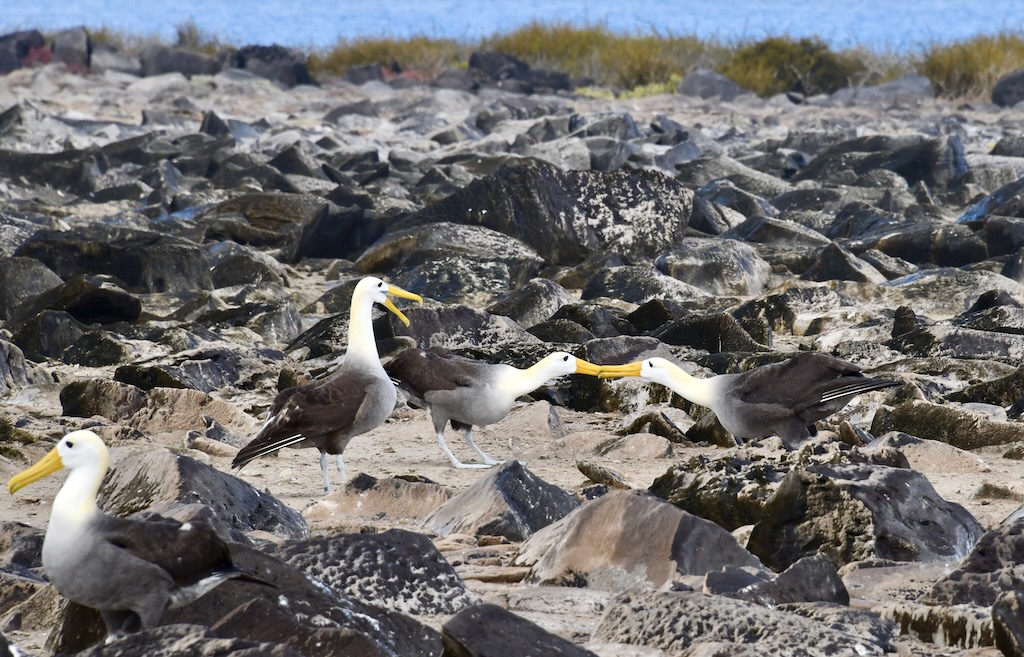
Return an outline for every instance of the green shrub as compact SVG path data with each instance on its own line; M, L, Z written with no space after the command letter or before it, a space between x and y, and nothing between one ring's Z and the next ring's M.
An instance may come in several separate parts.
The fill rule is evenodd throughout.
M1024 67L1024 36L1007 33L994 36L980 36L969 40L948 45L934 45L927 50L918 68L919 72L929 78L939 95L955 98L964 97L989 97L995 82L1004 74Z
M464 66L463 62L468 58L464 46L451 39L435 39L423 36L417 36L404 39L364 38L341 41L328 51L314 51L309 58L309 67L314 76L321 74L342 74L349 68L372 64L391 65L396 62L403 70L421 71L428 76L450 67Z
M825 43L817 39L804 38L797 40L784 37L772 37L757 42L739 46L727 63L718 71L740 85L762 96L769 96L789 91L799 91L806 94L829 93L856 83L866 70L865 66L857 57L833 53Z

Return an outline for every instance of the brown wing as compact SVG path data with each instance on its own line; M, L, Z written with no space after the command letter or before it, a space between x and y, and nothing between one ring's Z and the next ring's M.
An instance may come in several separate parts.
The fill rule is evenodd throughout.
M417 398L422 399L428 392L442 390L452 390L473 385L475 376L484 373L492 366L488 364L459 356L437 349L424 350L417 348L411 348L402 352L386 365L385 369L392 378L398 381L399 386Z
M240 468L254 459L306 440L319 443L334 435L342 435L351 429L368 388L378 380L371 376L355 371L340 370L327 379L303 386L286 389L277 395L265 425L253 440L239 451L232 463L232 467Z
M175 520L155 515L151 519L140 520L102 515L96 526L96 536L133 556L158 566L170 575L176 586L188 586L214 573L238 570L232 562L227 544L206 523L196 522L182 523Z
M819 352L803 352L783 362L760 367L743 375L735 394L743 401L754 404L772 404L791 409L795 415L806 415L805 420L810 422L828 415L842 407L852 397L867 391L899 385L896 381L867 377L862 372L860 367L830 355ZM814 409L820 405L825 405L819 410Z

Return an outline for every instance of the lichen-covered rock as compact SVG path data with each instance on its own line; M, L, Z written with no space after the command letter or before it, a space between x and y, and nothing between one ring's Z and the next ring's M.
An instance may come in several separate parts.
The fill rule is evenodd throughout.
M576 264L595 251L610 251L634 258L652 257L669 248L682 236L693 207L693 192L661 173L641 170L608 172L562 171L552 165L534 159L510 164L411 216L404 223L411 225L424 225L443 221L482 226L515 237L533 248L550 264Z
M825 623L744 601L694 592L667 592L639 591L620 594L613 600L593 637L593 641L614 642L659 649L668 653L681 655L707 644L717 644L722 650L712 654L749 655L802 655L806 657L860 657L885 654L885 649L870 632L856 628L834 629Z
M607 269L594 276L583 290L583 299L594 299L602 297L608 297L636 303L643 303L656 298L664 298L677 301L688 301L699 300L709 297L709 293L697 287L663 274L653 267L643 266L621 266Z
M654 265L662 272L714 295L728 295L751 296L759 294L767 287L771 270L769 264L763 260L751 246L734 240L684 238L670 253L659 256Z
M510 317L528 329L549 319L563 306L573 302L573 298L567 290L556 282L543 278L534 278L513 290L507 295L486 308L488 313Z
M963 507L942 499L923 475L915 470L869 465L817 465L792 470L765 505L762 518L754 525L747 547L773 569L780 570L811 554L825 553L837 566L870 558L916 561L963 558L982 533L981 525Z
M951 646L965 648L975 648L995 645L991 609L970 605L944 606L927 605L913 602L898 602L875 605L874 611L895 622L900 629L900 634L915 636L936 646Z
M981 606L992 606L1002 593L1022 590L1024 584L1024 517L1007 521L985 533L972 548L970 552L950 574L934 584L930 592L920 600L925 603L947 605L970 604Z
M368 534L338 534L285 542L272 548L272 553L287 563L301 570L340 594L372 602L376 605L397 612L415 615L453 614L476 602L476 597L468 591L453 568L441 555L427 536L405 530L391 529L384 532Z
M40 295L49 290L62 284L62 279L38 259L20 257L0 257L0 320L5 320L11 317L16 306Z
M453 657L518 657L524 655L542 655L554 657L597 657L594 653L549 632L532 622L497 605L486 603L467 607L445 622L442 631L446 655Z
M60 399L64 415L82 417L102 416L114 422L119 422L129 418L140 410L146 407L146 393L136 386L106 379L95 378L73 381L61 389Z
M881 435L889 431L901 431L920 438L944 442L959 448L969 450L986 446L1008 444L1024 440L1024 427L1018 423L992 420L975 413L958 404L937 404L922 400L912 399L890 409L883 407L876 412L870 430L873 435Z

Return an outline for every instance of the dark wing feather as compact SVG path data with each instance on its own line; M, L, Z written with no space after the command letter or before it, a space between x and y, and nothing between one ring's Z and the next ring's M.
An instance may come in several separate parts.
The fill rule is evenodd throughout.
M735 395L745 402L758 404L762 403L777 404L790 408L819 402L822 393L837 381L845 377L863 378L860 368L833 356L819 352L803 352L785 361L759 367L740 375L736 382Z
M96 536L138 558L158 566L170 575L176 586L188 586L213 573L235 570L227 545L210 526L200 522L189 522L187 530L179 521L155 515L146 520L140 520L102 515L95 526Z
M306 440L321 442L332 436L345 434L352 427L368 387L377 381L374 377L359 372L340 370L327 379L303 386L286 389L278 394L270 411L269 420L253 440L239 451L232 463L232 467L241 467L256 458Z
M399 382L399 386L417 398L422 399L428 392L442 390L454 390L458 388L471 386L479 375L484 374L491 365L438 350L424 350L416 348L411 348L402 352L386 365L385 369L391 377Z

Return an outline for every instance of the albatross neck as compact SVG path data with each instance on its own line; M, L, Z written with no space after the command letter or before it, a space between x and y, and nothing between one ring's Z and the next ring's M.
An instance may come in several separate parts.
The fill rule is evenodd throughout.
M372 300L364 296L354 297L351 305L348 332L348 343L346 353L346 360L356 360L362 363L375 364L381 368L372 323Z
M99 512L96 502L98 491L107 470L107 459L105 456L102 462L83 464L70 471L64 483L54 499L50 522L66 527L70 525L76 526L85 522L93 515Z
M510 366L502 376L500 384L514 399L532 392L549 380L558 376L550 372L550 365L543 360L525 369L521 369Z
M707 407L714 408L718 397L717 392L717 377L702 379L695 378L683 370L677 367L658 371L658 376L654 380L665 385L681 396L693 403Z

